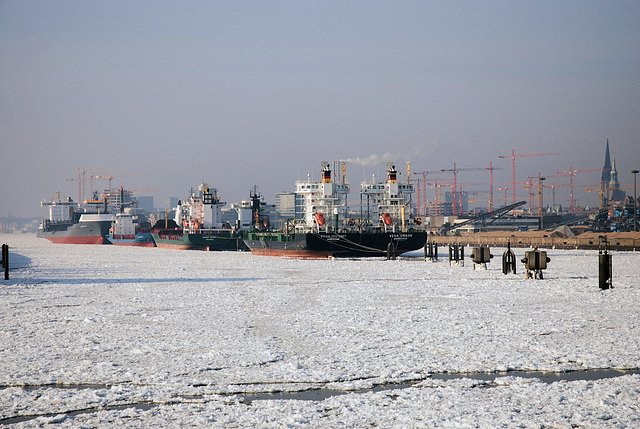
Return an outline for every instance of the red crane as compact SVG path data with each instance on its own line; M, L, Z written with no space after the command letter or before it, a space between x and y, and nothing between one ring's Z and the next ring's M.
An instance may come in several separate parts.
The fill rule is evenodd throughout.
M441 179L436 178L435 177L433 185L429 186L434 189L434 215L437 216L439 215L439 200L440 188L444 187L445 186L451 186L450 182L447 180ZM440 181L440 183L437 182Z
M488 169L484 168L456 168L456 164L454 161L453 165L453 169L441 169L440 172L449 172L449 171L453 172L452 195L452 213L454 216L458 215L457 192L457 171L484 171Z
M425 208L426 202L426 175L428 174L427 170L422 172L413 172L413 174L422 174L422 186L419 178L416 184L418 184L417 189L417 214L426 216L426 212Z
M490 162L490 166L485 169L490 171L490 182L489 203L489 212L490 212L494 211L493 198L493 171L496 170L503 170L503 168L495 167L492 166L492 162ZM506 201L505 204L506 206Z
M426 176L431 173L440 173L440 171L423 171L421 172L413 172L413 174L422 175L422 185L420 184L420 180L418 180L417 193L417 203L418 215L423 214L421 215L427 216L426 204L427 206L426 191Z
M78 172L78 179L67 179L67 181L78 181L78 203L83 205L85 198L85 181L90 181L90 190L92 194L90 198L93 198L93 181L102 179L102 177L96 175L95 172L101 172L106 170L106 168L83 168L75 170ZM86 177L87 173L89 173L89 178Z
M573 170L572 166L570 166L569 171L557 172L557 175L548 177L556 177L569 176L570 182L570 212L573 213L574 211L574 187L573 178L575 173L584 172L588 172L603 171L603 169L593 169Z
M544 156L551 155L560 155L560 153L544 153L522 154L516 155L514 150L512 150L512 154L505 156L499 156L499 158L512 158L512 200L514 205L516 202L515 189L516 185L515 172L515 158L518 157Z
M502 187L495 189L499 191L503 190L504 192L504 206L507 206L507 190L510 188L506 187Z

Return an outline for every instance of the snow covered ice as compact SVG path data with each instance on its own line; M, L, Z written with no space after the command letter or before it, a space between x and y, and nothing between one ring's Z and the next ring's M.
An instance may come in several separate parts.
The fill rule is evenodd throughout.
M495 256L487 270L475 270L468 256L464 266L449 266L442 248L439 262L425 262L419 257L389 261L382 259L301 260L253 256L245 252L200 252L114 246L55 245L31 235L1 235L0 242L10 244L11 279L0 283L0 423L26 428L54 424L60 427L253 427L640 427L640 375L634 373L611 378L551 382L518 376L516 371L580 371L586 375L597 369L640 369L639 252L613 252L613 289L601 291L598 286L598 260L596 251L546 249L551 260L543 280L526 280L521 260L525 249L515 249L518 274L502 275L500 260L503 249L491 249ZM482 380L472 378L475 373L498 372ZM438 379L434 374L457 373L458 378ZM267 392L291 392L287 395L268 397ZM316 392L315 401L300 392Z

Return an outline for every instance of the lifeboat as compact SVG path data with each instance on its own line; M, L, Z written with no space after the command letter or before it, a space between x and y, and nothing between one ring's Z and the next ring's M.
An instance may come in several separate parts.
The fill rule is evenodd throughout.
M319 226L323 226L325 224L325 220L323 214L321 213L316 213L315 216L315 218Z
M391 215L389 213L385 213L382 215L382 219L387 226L391 226L393 222Z

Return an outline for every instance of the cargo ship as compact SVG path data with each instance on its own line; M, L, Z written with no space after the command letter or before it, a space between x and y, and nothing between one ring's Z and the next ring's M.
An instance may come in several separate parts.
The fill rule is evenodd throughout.
M157 247L178 249L215 251L226 250L238 250L244 247L242 239L237 230L222 223L221 207L227 204L220 201L215 188L210 188L208 184L201 184L196 191L192 190L188 201L183 202L179 201L175 211L175 218L171 221L167 219L157 221L153 227L151 233Z
M345 179L345 165L342 163L342 181L333 182L328 162L323 162L321 181L313 181L308 177L306 181L296 181L296 199L304 202L301 208L300 219L289 220L283 230L276 231L260 229L258 224L253 230L244 233L244 241L253 254L259 255L303 258L364 257L396 256L406 252L422 248L426 241L427 233L414 227L411 197L414 191L413 184L409 182L401 183L397 180L397 171L392 163L387 164L387 182L362 182L360 218L349 217L347 202L349 187ZM363 204L366 199L366 210ZM260 218L258 213L254 218Z
M141 223L139 217L129 212L119 213L115 215L115 221L113 222L109 232L108 239L114 245L132 246L147 247L156 247L155 242L149 228L140 225Z
M146 219L145 210L137 208L137 202L131 192L120 187L119 190L111 189L100 192L93 192L92 199L86 200L81 205L70 198L60 198L59 193L55 199L41 201L41 207L48 207L48 216L40 223L38 236L49 240L55 243L68 244L107 244L130 245L153 245L153 240L149 232L144 232L142 219ZM147 230L150 225L146 222Z
M87 213L88 209L81 206L70 198L55 200L43 201L40 205L48 207L48 217L41 222L37 236L58 244L110 244L108 238L109 230L114 219L113 215L106 213L101 214L97 208L95 213ZM106 207L106 201L98 203Z

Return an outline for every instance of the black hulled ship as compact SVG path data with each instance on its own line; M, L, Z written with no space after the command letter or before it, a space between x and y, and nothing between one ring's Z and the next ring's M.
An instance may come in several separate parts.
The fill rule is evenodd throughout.
M366 211L362 203L359 216L350 216L347 205L348 185L343 164L341 181L333 181L329 164L323 161L321 182L313 181L308 177L306 181L296 181L296 200L301 201L301 211L298 218L288 221L283 230L261 230L257 228L245 233L245 243L255 255L282 256L305 258L352 257L378 257L392 254L397 255L422 248L426 240L426 232L414 228L411 196L414 191L413 184L409 182L401 183L397 180L397 171L392 163L388 164L386 182L363 182L361 190L361 201L366 201ZM254 217L261 217L257 212Z

